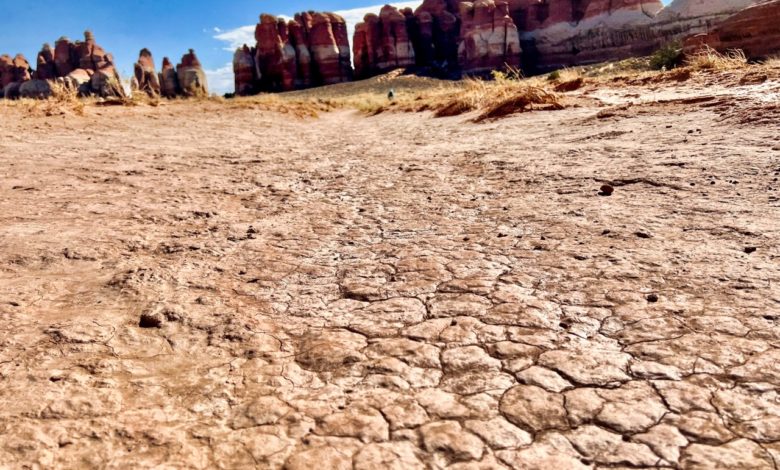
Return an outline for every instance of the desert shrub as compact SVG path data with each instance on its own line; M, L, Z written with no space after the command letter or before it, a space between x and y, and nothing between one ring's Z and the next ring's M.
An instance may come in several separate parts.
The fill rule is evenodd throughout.
M557 70L552 72L547 76L547 80L551 82L554 81L560 80L561 76L561 70Z
M664 46L651 55L649 64L651 69L658 70L666 69L669 70L677 67L683 64L684 58L682 47L678 41Z

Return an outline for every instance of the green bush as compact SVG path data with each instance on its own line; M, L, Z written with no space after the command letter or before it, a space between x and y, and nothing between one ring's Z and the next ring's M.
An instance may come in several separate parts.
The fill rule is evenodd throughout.
M651 55L650 60L650 68L657 70L665 69L669 70L682 65L684 58L682 48L680 43L672 43L666 45Z
M552 82L553 81L559 80L561 78L561 74L560 70L557 70L552 72L548 75L547 80Z

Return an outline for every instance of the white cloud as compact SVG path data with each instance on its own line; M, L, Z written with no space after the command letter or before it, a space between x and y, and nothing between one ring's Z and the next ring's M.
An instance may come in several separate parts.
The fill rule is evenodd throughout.
M232 52L246 44L250 45L254 43L254 37L255 25L251 25L247 26L244 26L230 30L228 30L214 36L214 38L227 44L227 46L223 49Z
M244 44L251 45L255 43L254 34L256 25L248 25L232 29L224 30L214 27L214 39L224 43L223 49L232 53ZM205 70L209 80L209 87L212 92L220 94L233 91L234 86L232 64L227 64L226 66L215 70ZM348 34L351 43L353 38L355 25L363 20L364 16L369 13L379 13L384 4L337 11L333 12L344 18L347 24ZM396 3L392 4L400 9L407 8L415 9L421 4L423 0L415 0ZM283 15L277 15L285 19L292 19Z
M232 92L234 89L234 76L232 63L229 62L222 67L210 70L208 69L204 71L207 76L208 83L210 92L216 94L222 94Z

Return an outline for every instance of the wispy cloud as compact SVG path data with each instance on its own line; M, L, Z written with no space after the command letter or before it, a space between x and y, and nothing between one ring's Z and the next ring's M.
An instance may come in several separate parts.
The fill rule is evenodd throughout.
M204 70L207 76L210 93L222 94L232 92L234 89L234 76L232 63L227 63L222 67L215 69L208 69Z

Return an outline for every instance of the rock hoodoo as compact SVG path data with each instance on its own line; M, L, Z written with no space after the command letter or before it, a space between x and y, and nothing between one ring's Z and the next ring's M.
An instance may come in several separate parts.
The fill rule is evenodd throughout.
M168 57L164 57L160 74L161 92L162 96L169 98L174 98L180 94L177 75L175 68Z
M410 24L413 20L413 13L411 9L399 10L395 7L389 5L385 5L378 16L374 14L369 14L364 17L364 21L356 26L353 44L356 76L360 78L367 77L392 69L410 67L415 65L415 52L411 38Z
M255 30L256 45L252 48L246 45L235 52L234 59L236 94L243 95L261 91L287 91L315 86L338 83L351 80L353 75L346 21L339 16L331 13L306 12L295 15L294 19L288 22L267 14L262 14Z
M237 49L234 55L233 64L235 87L235 91L237 95L244 96L253 95L256 91L257 77L256 66L253 53L246 44L241 48Z
M200 62L193 49L189 49L188 53L184 54L176 69L179 90L182 96L189 97L204 96L208 95L207 78Z
M694 36L688 39L685 44L686 53L694 53L698 50L707 46L722 52L735 49L741 49L749 59L758 59L765 58L780 52L780 0L776 0L750 7L726 19L710 32Z
M134 75L131 81L131 89L134 91L142 92L152 97L159 96L161 93L160 79L156 71L152 54L148 49L145 48L140 51L138 60L134 66Z
M163 97L168 98L208 96L208 90L207 78L200 62L193 49L189 49L188 53L184 54L179 64L175 68L169 57L164 57L159 75L157 76L159 85L159 94Z

